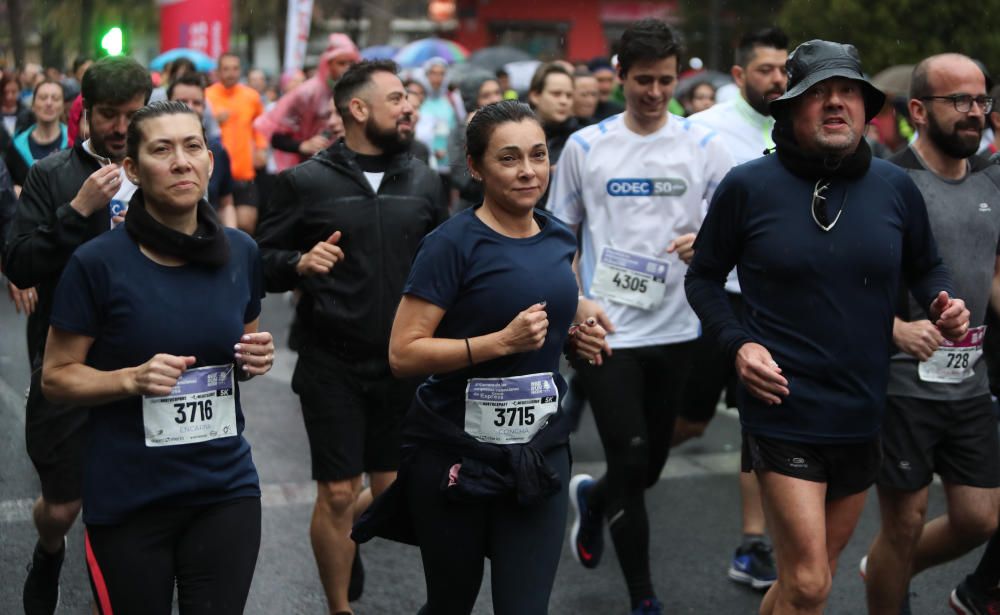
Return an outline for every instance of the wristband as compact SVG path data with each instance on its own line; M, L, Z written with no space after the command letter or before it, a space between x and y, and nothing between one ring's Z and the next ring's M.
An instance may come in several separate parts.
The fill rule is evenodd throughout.
M470 367L474 365L474 363L471 351L471 345L468 337L464 339L466 347L469 365Z

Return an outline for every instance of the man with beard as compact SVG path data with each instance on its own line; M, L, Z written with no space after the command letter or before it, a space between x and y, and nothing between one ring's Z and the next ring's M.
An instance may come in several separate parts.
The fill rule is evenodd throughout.
M867 490L878 476L881 459L879 434L889 375L894 313L900 288L908 288L927 315L935 334L961 341L969 329L969 313L962 300L951 298L952 282L937 250L921 192L903 169L873 157L863 135L865 127L884 105L885 96L865 78L854 46L814 39L797 47L785 64L790 78L786 93L769 104L775 123L776 153L733 168L718 187L696 241L694 256L686 277L687 296L709 336L714 337L734 363L741 382L740 417L743 430L743 470L757 475L768 528L774 540L778 577L761 602L760 615L819 615L824 610L837 562L861 515ZM735 317L724 288L726 277L736 265L746 307L742 320Z
M348 69L334 88L334 100L346 131L344 139L279 175L272 200L258 230L267 290L275 293L296 289L302 293L296 313L302 341L291 387L300 397L311 452L313 477L317 482L317 496L310 529L311 542L331 614L350 613L349 599L360 597L360 560L349 536L354 519L394 480L399 461L399 427L420 379L395 379L388 365L388 340L394 313L414 255L422 238L448 217L445 196L436 174L408 154L413 134L413 108L392 61L363 61ZM362 489L362 474L368 473L370 489Z
M744 34L737 48L731 74L740 92L738 96L691 116L690 120L718 132L737 166L760 157L775 146L771 136L774 120L768 109L769 102L784 94L787 84L785 65L787 58L788 36L778 28L772 27ZM675 427L673 445L677 446L688 439L702 434L713 417L723 389L727 389L726 402L729 407L736 407L736 393L739 387L733 365L710 338L702 335L697 344L697 352L693 358L697 366L687 384ZM742 504L742 541L734 553L728 574L732 580L760 589L769 587L776 578L774 559L765 536L765 521L756 479L752 474L740 472L740 485ZM730 273L726 286L730 302L737 314L742 313L742 299L735 270Z
M82 77L82 96L91 138L42 159L30 168L16 210L4 256L4 269L11 282L21 288L36 288L38 306L28 319L28 350L33 372L26 408L25 427L26 449L39 475L42 494L33 507L33 517L39 536L23 592L24 611L29 615L54 613L58 599L60 571L65 551L65 537L79 513L81 505L87 409L49 402L41 395L41 365L56 284L74 249L120 222L135 188L120 165L126 154L126 131L132 115L147 103L153 87L148 71L129 57L106 57L93 64Z
M1000 445L982 349L987 309L1000 309L1000 168L975 155L994 100L987 96L983 72L972 60L959 54L942 54L925 59L914 68L908 109L919 135L912 145L892 159L915 181L923 196L940 253L951 273L955 291L966 300L971 316L969 333L953 343L944 339L920 304L907 294L900 299L893 328L893 341L898 351L892 358L882 438L885 458L877 481L882 525L861 568L865 574L869 614L897 615L906 600L908 583L913 575L956 558L985 542L997 527L1000 474ZM947 512L925 524L929 485L935 471L941 476L947 498Z

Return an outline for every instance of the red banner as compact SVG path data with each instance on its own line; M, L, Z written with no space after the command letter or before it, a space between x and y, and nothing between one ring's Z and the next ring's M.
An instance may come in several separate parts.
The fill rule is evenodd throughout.
M231 0L157 0L160 7L160 51L164 52L179 47L195 49L215 58L228 50L231 24Z

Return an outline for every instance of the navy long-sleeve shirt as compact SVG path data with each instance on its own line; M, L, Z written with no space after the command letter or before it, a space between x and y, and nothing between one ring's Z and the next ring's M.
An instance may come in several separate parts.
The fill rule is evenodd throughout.
M743 428L752 434L795 441L841 443L865 441L878 434L885 398L892 341L893 319L900 281L906 284L920 303L929 307L939 290L952 292L950 278L938 255L921 192L900 168L878 159L872 160L869 170L858 179L835 178L826 194L830 221L843 209L837 224L825 233L812 218L811 206L814 183L790 173L774 154L736 167L724 179L715 194L695 244L695 255L684 282L689 302L701 320L705 333L717 339L732 361L742 344L755 341L767 348L789 382L790 395L773 407L746 393L740 409ZM736 320L724 290L725 276L736 265L746 307L744 321Z

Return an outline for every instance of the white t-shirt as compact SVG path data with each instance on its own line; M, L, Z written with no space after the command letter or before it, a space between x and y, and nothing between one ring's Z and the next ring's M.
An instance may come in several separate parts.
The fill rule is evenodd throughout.
M681 117L670 115L663 129L643 137L626 128L623 113L573 133L566 145L553 180L548 205L553 214L572 225L582 225L580 274L586 295L599 301L617 330L607 338L613 348L631 348L683 342L698 338L700 324L687 302L684 289L685 264L675 255L665 252L671 241L681 235L698 231L705 215L704 201L710 200L721 179L732 166L731 157L714 133ZM665 297L657 307L647 310L592 296L591 289L599 255L605 246L667 261Z
M369 172L365 171L364 174L371 187L373 191L377 193L379 189L385 174L384 172Z
M722 103L717 104L704 111L691 115L689 120L704 126L718 133L723 143L731 155L735 166L763 156L765 150L773 148L774 144L771 134L774 124L774 117L762 115L747 103L741 95ZM733 293L741 293L735 268L729 275L726 284L726 290Z

